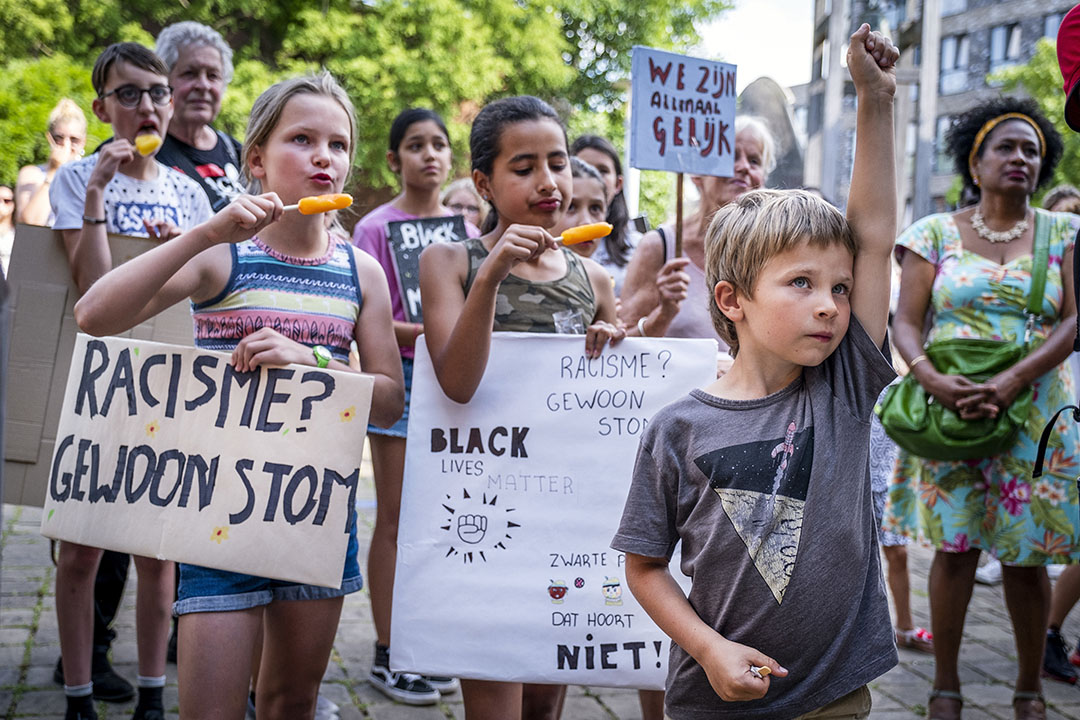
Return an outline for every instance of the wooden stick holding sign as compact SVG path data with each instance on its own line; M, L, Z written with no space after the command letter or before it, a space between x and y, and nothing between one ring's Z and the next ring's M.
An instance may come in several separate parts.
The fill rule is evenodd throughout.
M682 244L683 234L683 193L684 173L677 173L676 184L676 214L675 237L675 248L674 253L675 257L681 257L683 254Z

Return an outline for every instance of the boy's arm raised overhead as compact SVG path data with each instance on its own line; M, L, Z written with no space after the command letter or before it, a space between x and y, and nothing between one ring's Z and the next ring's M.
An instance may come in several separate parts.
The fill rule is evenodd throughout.
M852 310L871 338L880 346L885 338L890 298L890 261L896 234L897 217L895 156L893 126L893 99L896 88L895 65L900 53L889 39L864 24L850 38L847 63L857 94L856 150L846 214L856 238L858 253L854 266L854 284L851 302Z

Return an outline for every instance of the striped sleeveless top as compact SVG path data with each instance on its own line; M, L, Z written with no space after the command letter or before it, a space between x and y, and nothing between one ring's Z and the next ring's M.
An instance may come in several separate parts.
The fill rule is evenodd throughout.
M580 312L585 326L592 324L597 312L596 299L583 262L576 254L565 248L560 248L566 259L567 273L558 280L543 282L532 282L510 274L501 283L497 292L493 331L505 332L556 333L553 314L561 311L576 310ZM469 268L464 290L467 296L479 268L489 253L479 238L471 238L464 241L468 252Z
M309 346L324 345L337 360L346 361L363 300L351 244L330 235L328 252L320 258L297 258L284 255L268 247L256 237L231 246L232 268L226 287L217 297L192 306L195 346L207 350L232 351L242 338L264 327L269 327L297 342Z

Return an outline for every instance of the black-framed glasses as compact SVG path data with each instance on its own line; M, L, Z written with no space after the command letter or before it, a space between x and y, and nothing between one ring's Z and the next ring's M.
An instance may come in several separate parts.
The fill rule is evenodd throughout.
M164 106L168 104L172 95L172 89L169 85L160 84L154 85L149 88L140 88L134 85L127 84L99 96L104 99L114 94L121 106L128 108L134 108L138 106L144 93L148 94L153 104L159 106Z

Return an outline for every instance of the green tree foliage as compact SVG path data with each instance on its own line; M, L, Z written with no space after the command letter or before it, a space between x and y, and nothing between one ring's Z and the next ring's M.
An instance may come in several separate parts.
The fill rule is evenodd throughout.
M71 95L88 112L92 95L88 78L94 58L108 43L132 39L148 45L165 24L193 19L218 29L234 49L235 77L226 95L218 126L242 139L253 99L276 79L324 66L339 78L356 103L359 125L355 180L359 191L384 191L397 185L384 160L391 119L403 108L419 105L432 107L446 119L456 154L457 174L466 173L468 128L476 112L490 99L509 94L534 94L551 100L568 121L571 137L586 129L610 137L621 147L624 133L624 106L633 44L680 50L697 42L694 23L707 21L731 4L726 0L426 0L420 3L383 0L184 0L172 4L151 0L72 0L60 4L34 0L0 0L7 22L0 26L0 45L6 49L0 86L0 134L9 149L0 165L0 182L11 182L19 166L45 159L44 119L61 94ZM99 137L108 131L93 122L90 133Z
M991 81L1002 83L1005 90L1014 91L1021 89L1037 101L1042 111L1054 124L1062 136L1064 143L1064 152L1051 181L1043 188L1043 192L1061 183L1080 184L1080 135L1070 129L1064 121L1064 109L1065 97L1062 85L1062 79L1056 56L1056 43L1044 37L1038 41L1034 55L1028 63L1003 70L991 76Z
M84 71L82 64L72 60L63 54L35 60L17 60L6 63L0 77L0 133L6 151L0 155L0 183L13 186L19 168L23 165L48 160L49 146L45 136L48 116L61 97L71 98L87 113L88 133L87 147L91 149L111 135L109 128L95 118L89 109L94 96L89 72Z

